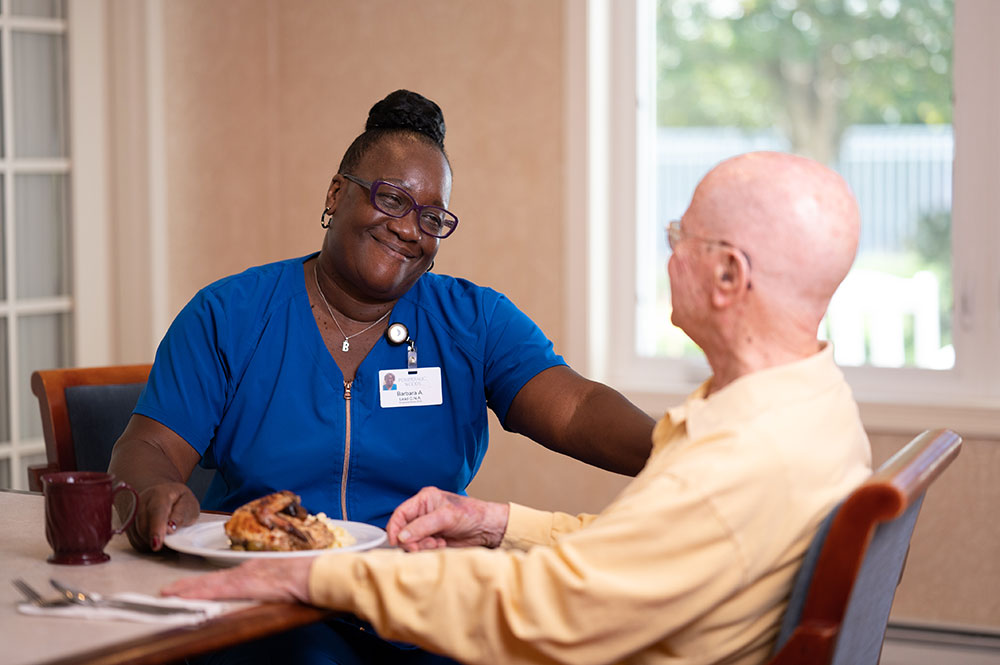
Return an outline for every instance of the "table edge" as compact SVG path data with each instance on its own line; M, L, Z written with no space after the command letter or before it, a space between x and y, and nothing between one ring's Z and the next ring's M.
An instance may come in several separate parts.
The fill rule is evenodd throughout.
M263 637L336 616L337 611L296 603L275 602L262 604L219 616L197 625L174 627L164 631L46 662L42 665L161 665Z

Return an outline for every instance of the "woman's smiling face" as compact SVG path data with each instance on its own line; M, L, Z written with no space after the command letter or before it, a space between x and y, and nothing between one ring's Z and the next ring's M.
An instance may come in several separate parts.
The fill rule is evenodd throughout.
M335 282L344 290L362 301L390 301L400 298L431 265L438 250L439 239L422 232L414 210L401 218L391 217L372 207L369 190L338 175L334 179L327 194L327 206L331 214L330 225L324 243L324 252L332 257L330 264ZM384 180L405 189L418 204L447 208L451 189L451 170L444 155L437 147L412 136L390 135L377 144L363 157L350 175L367 181Z

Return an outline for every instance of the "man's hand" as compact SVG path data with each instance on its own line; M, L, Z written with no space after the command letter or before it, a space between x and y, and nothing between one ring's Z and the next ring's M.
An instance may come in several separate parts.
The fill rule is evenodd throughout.
M161 589L161 595L201 599L243 599L267 601L309 602L308 583L310 570L315 557L295 557L278 559L260 559L246 562L237 567L178 580Z
M506 528L509 512L509 505L484 501L443 491L433 487L426 487L400 505L391 516L386 528L390 544L397 545L409 552L446 547L476 546L497 547L501 542Z
M139 503L137 507L135 520L127 532L130 542L135 549L142 551L159 551L162 547L165 535L174 531L181 526L193 524L199 516L200 508L199 503L191 490L184 483L168 482L151 486L139 492ZM127 507L119 508L120 514L128 515L124 511Z

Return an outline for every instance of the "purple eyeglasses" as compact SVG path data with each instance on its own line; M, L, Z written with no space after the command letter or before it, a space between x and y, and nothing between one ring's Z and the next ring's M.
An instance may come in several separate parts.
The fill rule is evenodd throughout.
M438 238L446 238L456 229L459 222L458 217L446 209L438 206L417 204L414 198L405 189L384 180L366 181L350 174L342 173L343 177L361 187L369 190L371 203L375 209L393 218L401 218L416 209L420 229L429 235Z

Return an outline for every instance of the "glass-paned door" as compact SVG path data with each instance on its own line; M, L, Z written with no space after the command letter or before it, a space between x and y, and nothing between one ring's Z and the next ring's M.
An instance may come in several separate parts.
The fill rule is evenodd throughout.
M73 327L70 261L69 149L66 9L64 0L0 0L0 219L0 487L27 488L27 467L45 460L40 418L36 400L30 390L30 375L33 370L71 365Z

